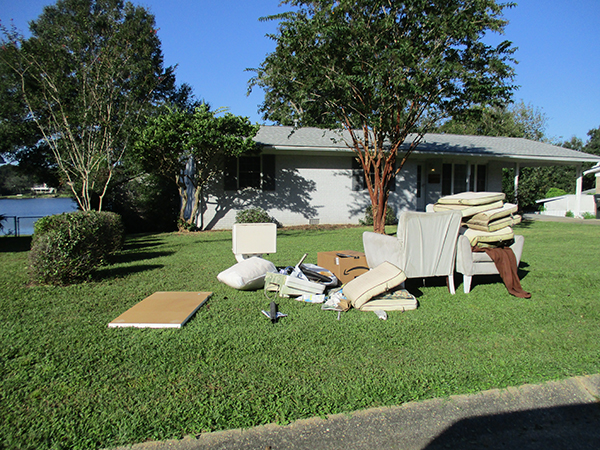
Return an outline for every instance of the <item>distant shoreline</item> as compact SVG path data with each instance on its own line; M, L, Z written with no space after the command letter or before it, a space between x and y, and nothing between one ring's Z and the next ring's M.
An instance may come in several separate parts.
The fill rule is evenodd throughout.
M0 195L0 199L24 199L55 198L73 198L69 195L65 194L40 194L36 195L30 194L16 194L14 195L8 195L4 196Z

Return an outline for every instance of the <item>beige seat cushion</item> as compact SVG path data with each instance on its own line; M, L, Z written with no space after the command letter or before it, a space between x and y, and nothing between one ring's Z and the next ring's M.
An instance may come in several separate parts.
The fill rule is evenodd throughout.
M486 224L492 221L497 220L504 217L510 216L516 213L518 209L517 205L509 203L505 203L499 208L491 209L477 214L470 219L469 222L475 222L479 224Z
M433 205L433 210L436 212L447 211L451 210L456 211L460 211L463 217L468 217L483 212L493 209L497 209L502 207L502 200L498 200L491 203L478 205L456 204L443 204L437 203Z
M353 307L359 309L366 303L374 297L390 290L399 285L406 280L406 276L402 270L389 262L385 261L376 267L361 275L347 283L343 288L343 293L346 298L351 301Z
M392 292L386 293L378 295L360 307L360 311L372 311L376 310L389 311L405 311L417 309L418 303L414 295L403 289Z
M505 242L514 239L514 233L512 227L507 227L491 232L476 230L464 227L461 229L461 233L470 240L471 247L480 244L485 244Z
M499 219L491 221L490 222L473 220L473 218L470 219L465 223L469 228L477 230L490 232L499 230L503 228L512 226L520 223L522 219L520 215L512 215L514 216L503 217Z
M437 202L439 204L447 204L470 205L470 206L487 204L499 201L503 201L505 198L505 194L500 192L464 192L462 193L441 197Z

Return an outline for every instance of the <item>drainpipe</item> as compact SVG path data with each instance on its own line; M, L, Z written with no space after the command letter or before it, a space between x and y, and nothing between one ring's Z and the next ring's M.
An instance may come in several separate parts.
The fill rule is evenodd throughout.
M520 164L518 161L515 165L514 185L514 192L515 202L518 207L518 186L520 170Z
M582 182L583 174L581 165L578 165L577 168L576 191L576 202L574 214L575 217L581 217L580 213L581 209Z

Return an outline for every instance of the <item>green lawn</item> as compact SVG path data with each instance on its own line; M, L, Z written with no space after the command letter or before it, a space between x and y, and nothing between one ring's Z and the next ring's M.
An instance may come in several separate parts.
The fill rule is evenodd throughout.
M475 277L472 292L465 296L457 276L457 295L450 296L442 280L425 287L409 282L408 288L421 302L416 311L390 312L384 322L371 312L349 311L337 322L337 313L289 299L279 299L279 310L290 315L274 325L259 312L269 306L262 292L239 292L217 282L216 274L234 264L230 232L179 233L130 236L116 264L102 269L92 282L62 288L29 286L26 270L28 238L0 238L0 374L1 448L99 448L152 440L172 439L208 431L251 426L386 405L600 372L600 227L592 225L538 222L521 224L517 231L526 237L521 267L522 287L533 294L529 301L510 296L498 277ZM108 329L110 321L154 291L214 291L213 296L181 330ZM368 228L278 230L277 253L267 257L278 266L294 265L306 251L308 262L316 263L317 251L362 250L361 233Z

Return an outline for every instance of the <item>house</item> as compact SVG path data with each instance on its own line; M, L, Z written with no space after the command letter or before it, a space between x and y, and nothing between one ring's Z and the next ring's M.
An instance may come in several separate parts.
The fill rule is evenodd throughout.
M57 191L54 187L50 187L45 183L44 183L40 185L34 185L31 189L32 194L36 195L39 194L53 194Z
M215 181L204 193L198 225L204 229L228 229L232 227L237 211L251 207L262 207L277 221L285 226L315 224L358 224L370 202L361 169L346 142L351 142L348 132L307 128L299 128L276 126L262 126L254 139L262 148L261 155L246 155L230 161L222 178ZM502 191L502 168L515 168L515 187L517 188L520 167L548 165L576 165L581 180L583 163L598 163L600 157L544 143L516 138L427 134L410 157L396 179L388 203L395 211L406 210L424 211L427 203L434 203L441 196L466 191Z
M568 211L573 212L578 209L579 213L577 217L587 213L596 216L595 202L592 189L592 191L584 191L581 195L569 194L548 198L538 200L535 202L543 206L540 212L541 215L555 216L564 217Z

